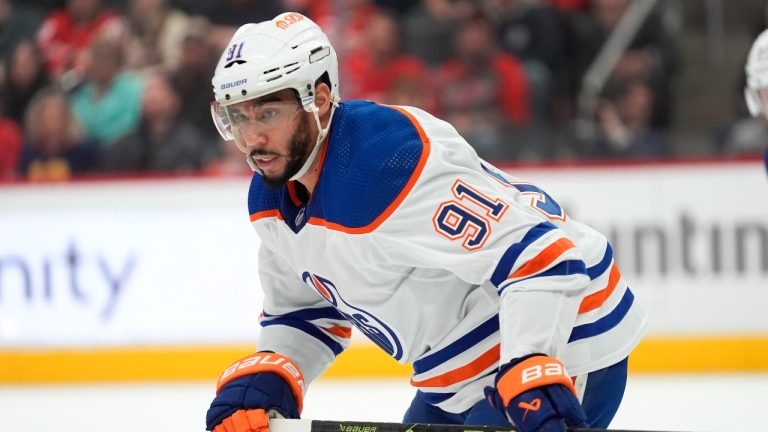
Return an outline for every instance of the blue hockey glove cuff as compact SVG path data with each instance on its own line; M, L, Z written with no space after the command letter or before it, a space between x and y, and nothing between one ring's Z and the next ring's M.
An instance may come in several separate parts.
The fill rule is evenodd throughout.
M303 391L303 377L297 366L288 358L274 353L257 353L244 358L227 368L222 374L217 385L217 393L206 415L206 430L212 430L225 419L231 416L238 410L251 409L262 409L268 412L273 410L285 418L299 418L302 409Z
M540 354L536 354L515 359L503 366L497 374L494 387L485 387L486 397L490 404L500 410L521 432L544 431L566 431L568 427L588 427L585 414L576 396L576 392L572 381L561 362L556 359Z

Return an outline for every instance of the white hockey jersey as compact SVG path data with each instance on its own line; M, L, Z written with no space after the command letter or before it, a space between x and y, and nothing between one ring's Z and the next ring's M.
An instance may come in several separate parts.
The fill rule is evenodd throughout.
M491 385L499 365L524 354L539 352L561 359L572 376L603 368L624 359L640 340L647 318L615 265L611 248L604 236L570 218L551 196L536 186L508 176L482 160L451 125L415 108L386 106L364 101L343 102L334 115L330 136L321 152L321 173L310 200L302 203L292 182L277 191L266 188L258 174L253 177L249 194L250 219L262 241L258 267L265 296L258 349L277 352L293 359L303 371L307 384L322 373L347 346L353 325L396 360L414 365L411 382L428 402L450 412L463 412L483 397L482 387Z

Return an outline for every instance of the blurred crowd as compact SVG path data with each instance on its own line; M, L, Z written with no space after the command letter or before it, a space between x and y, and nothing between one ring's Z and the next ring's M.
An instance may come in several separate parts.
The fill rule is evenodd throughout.
M678 42L679 24L659 5L646 17L610 70L590 111L584 113L579 104L585 78L612 32L632 6L632 0L18 0L0 0L0 179L60 180L81 174L174 173L239 174L249 169L234 146L223 143L210 122L211 79L216 61L236 28L243 23L266 20L285 10L301 11L323 27L336 47L340 61L342 99L371 99L382 103L418 106L452 123L484 158L495 161L532 161L587 158L658 158L670 154L669 137L681 64Z

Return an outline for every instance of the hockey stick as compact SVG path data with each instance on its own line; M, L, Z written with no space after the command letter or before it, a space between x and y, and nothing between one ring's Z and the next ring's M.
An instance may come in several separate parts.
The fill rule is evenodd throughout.
M381 422L343 421L335 421L300 419L270 419L270 432L505 432L518 431L512 426L506 427L457 425L435 424L412 424ZM579 428L568 428L568 432L603 432L605 429ZM613 430L613 432L643 432L636 430Z

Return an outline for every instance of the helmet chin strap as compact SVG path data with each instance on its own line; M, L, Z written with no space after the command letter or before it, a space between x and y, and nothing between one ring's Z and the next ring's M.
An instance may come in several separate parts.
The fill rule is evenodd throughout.
M338 105L338 101L332 99L328 124L326 128L322 128L319 117L319 108L314 104L312 104L310 109L313 114L318 130L318 136L314 146L306 161L305 162L296 174L291 177L290 180L297 181L306 174L316 158L322 146L320 145L325 138L330 128L334 112Z
M263 171L259 168L258 167L255 161L254 161L249 153L245 153L245 158L248 164L252 170L262 176L264 175Z

